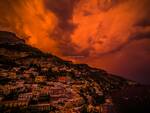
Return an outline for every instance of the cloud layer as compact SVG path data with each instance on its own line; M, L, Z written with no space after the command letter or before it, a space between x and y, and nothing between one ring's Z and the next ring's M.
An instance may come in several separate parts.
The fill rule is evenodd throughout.
M71 60L75 62L86 63L93 66L105 69L116 74L124 75L125 77L133 79L141 82L150 83L150 68L148 66L150 63L149 56L150 58L150 49L149 45L150 39L150 15L149 17L150 9L150 0L83 0L20 0L0 0L0 8L0 30L6 30L15 32L18 35L26 39L27 43L39 48L44 51L53 53L62 57L62 58Z

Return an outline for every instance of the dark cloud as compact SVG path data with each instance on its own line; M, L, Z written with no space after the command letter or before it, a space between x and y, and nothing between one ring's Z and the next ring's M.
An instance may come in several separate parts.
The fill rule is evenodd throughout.
M102 57L107 55L114 54L121 51L127 47L132 43L134 43L134 41L140 41L145 39L149 39L147 40L150 41L150 32L147 32L143 33L136 33L130 36L128 40L124 43L115 48L110 50L106 52L98 53L95 55L94 56L98 57Z
M59 38L69 39L70 35L76 27L76 25L74 25L72 21L73 13L75 5L77 2L77 0L59 0L59 3L58 1L50 0L45 0L45 2L47 9L48 9L53 12L54 12L54 13L58 18L59 21L58 26L56 29L56 32L54 32L54 35L58 37Z
M66 56L70 55L75 54L75 49L73 49L77 46L73 44L72 45L71 39L71 35L74 31L76 29L77 25L74 24L72 20L73 16L73 12L75 7L79 0L59 0L59 2L55 0L45 0L45 4L47 8L48 10L49 8L49 10L54 12L58 18L59 22L57 28L56 26L55 30L52 35L54 36L54 40L55 40L59 43L58 47L61 51L64 56Z
M98 0L97 4L100 10L103 11L108 11L113 8L117 6L118 5L120 4L118 3L122 3L125 1L123 0Z
M129 37L129 42L131 41L135 41L138 40L136 41L146 39L150 39L150 32L146 32L142 33L137 33Z
M135 24L135 26L144 27L150 26L150 18L146 18L142 20Z

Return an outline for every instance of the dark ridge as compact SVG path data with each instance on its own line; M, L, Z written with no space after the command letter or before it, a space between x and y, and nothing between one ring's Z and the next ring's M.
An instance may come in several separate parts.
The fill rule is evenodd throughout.
M25 41L24 40L17 37L16 34L6 31L0 31L0 43L25 43Z

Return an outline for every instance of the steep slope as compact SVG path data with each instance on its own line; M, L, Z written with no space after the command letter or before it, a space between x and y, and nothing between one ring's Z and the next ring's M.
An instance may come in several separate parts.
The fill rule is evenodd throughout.
M92 68L85 64L73 64L73 63L68 61L64 61L61 59L53 55L48 53L44 53L39 50L38 49L25 44L22 39L19 39L15 34L8 32L2 32L1 30L0 34L0 38L2 38L2 39L0 39L1 43L0 46L0 53L1 61L3 61L8 60L8 61L21 66L22 65L28 65L34 62L34 64L39 64L43 62L46 62L52 65L52 66L47 67L49 68L54 67L61 68L57 71L66 71L67 73L67 70L60 69L63 68L63 67L69 70L76 70L77 72L77 77L79 74L79 77L83 77L86 79L92 79L94 80L105 87L105 85L107 85L111 87L116 87L120 88L124 85L127 85L129 81L118 76L112 75L107 73L106 71L94 68ZM75 71L72 71L74 75L76 75ZM9 66L11 66L10 64ZM7 62L6 63L7 65Z
M43 112L48 111L64 111L68 110L76 112L90 112L93 110L100 112L102 106L108 98L107 98L111 92L115 90L119 90L127 86L130 84L134 84L134 82L125 79L108 73L105 71L100 69L92 68L85 64L74 64L69 61L65 61L51 54L42 52L36 48L30 46L25 44L23 40L18 38L15 34L9 32L5 32L1 31L0 34L0 79L0 92L1 98L0 102L3 107L1 112L5 112L8 110L19 110L29 112L28 111L32 112L39 111ZM23 104L17 104L18 107L19 105L19 109L14 109L17 108L14 104L14 102L17 103L21 102Z

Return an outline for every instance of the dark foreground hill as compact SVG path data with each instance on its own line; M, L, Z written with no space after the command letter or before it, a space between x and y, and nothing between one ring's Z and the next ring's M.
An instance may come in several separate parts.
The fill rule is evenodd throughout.
M0 34L0 80L0 112L3 113L7 112L10 113L43 113L56 112L61 113L75 113L79 112L88 113L110 113L117 112L112 108L113 104L112 99L110 94L115 91L120 91L127 87L132 87L136 85L136 83L114 75L110 74L105 71L100 69L92 68L85 64L74 64L69 61L65 61L53 55L48 53L44 53L38 49L25 44L25 42L17 37L14 33L6 32L1 31Z

